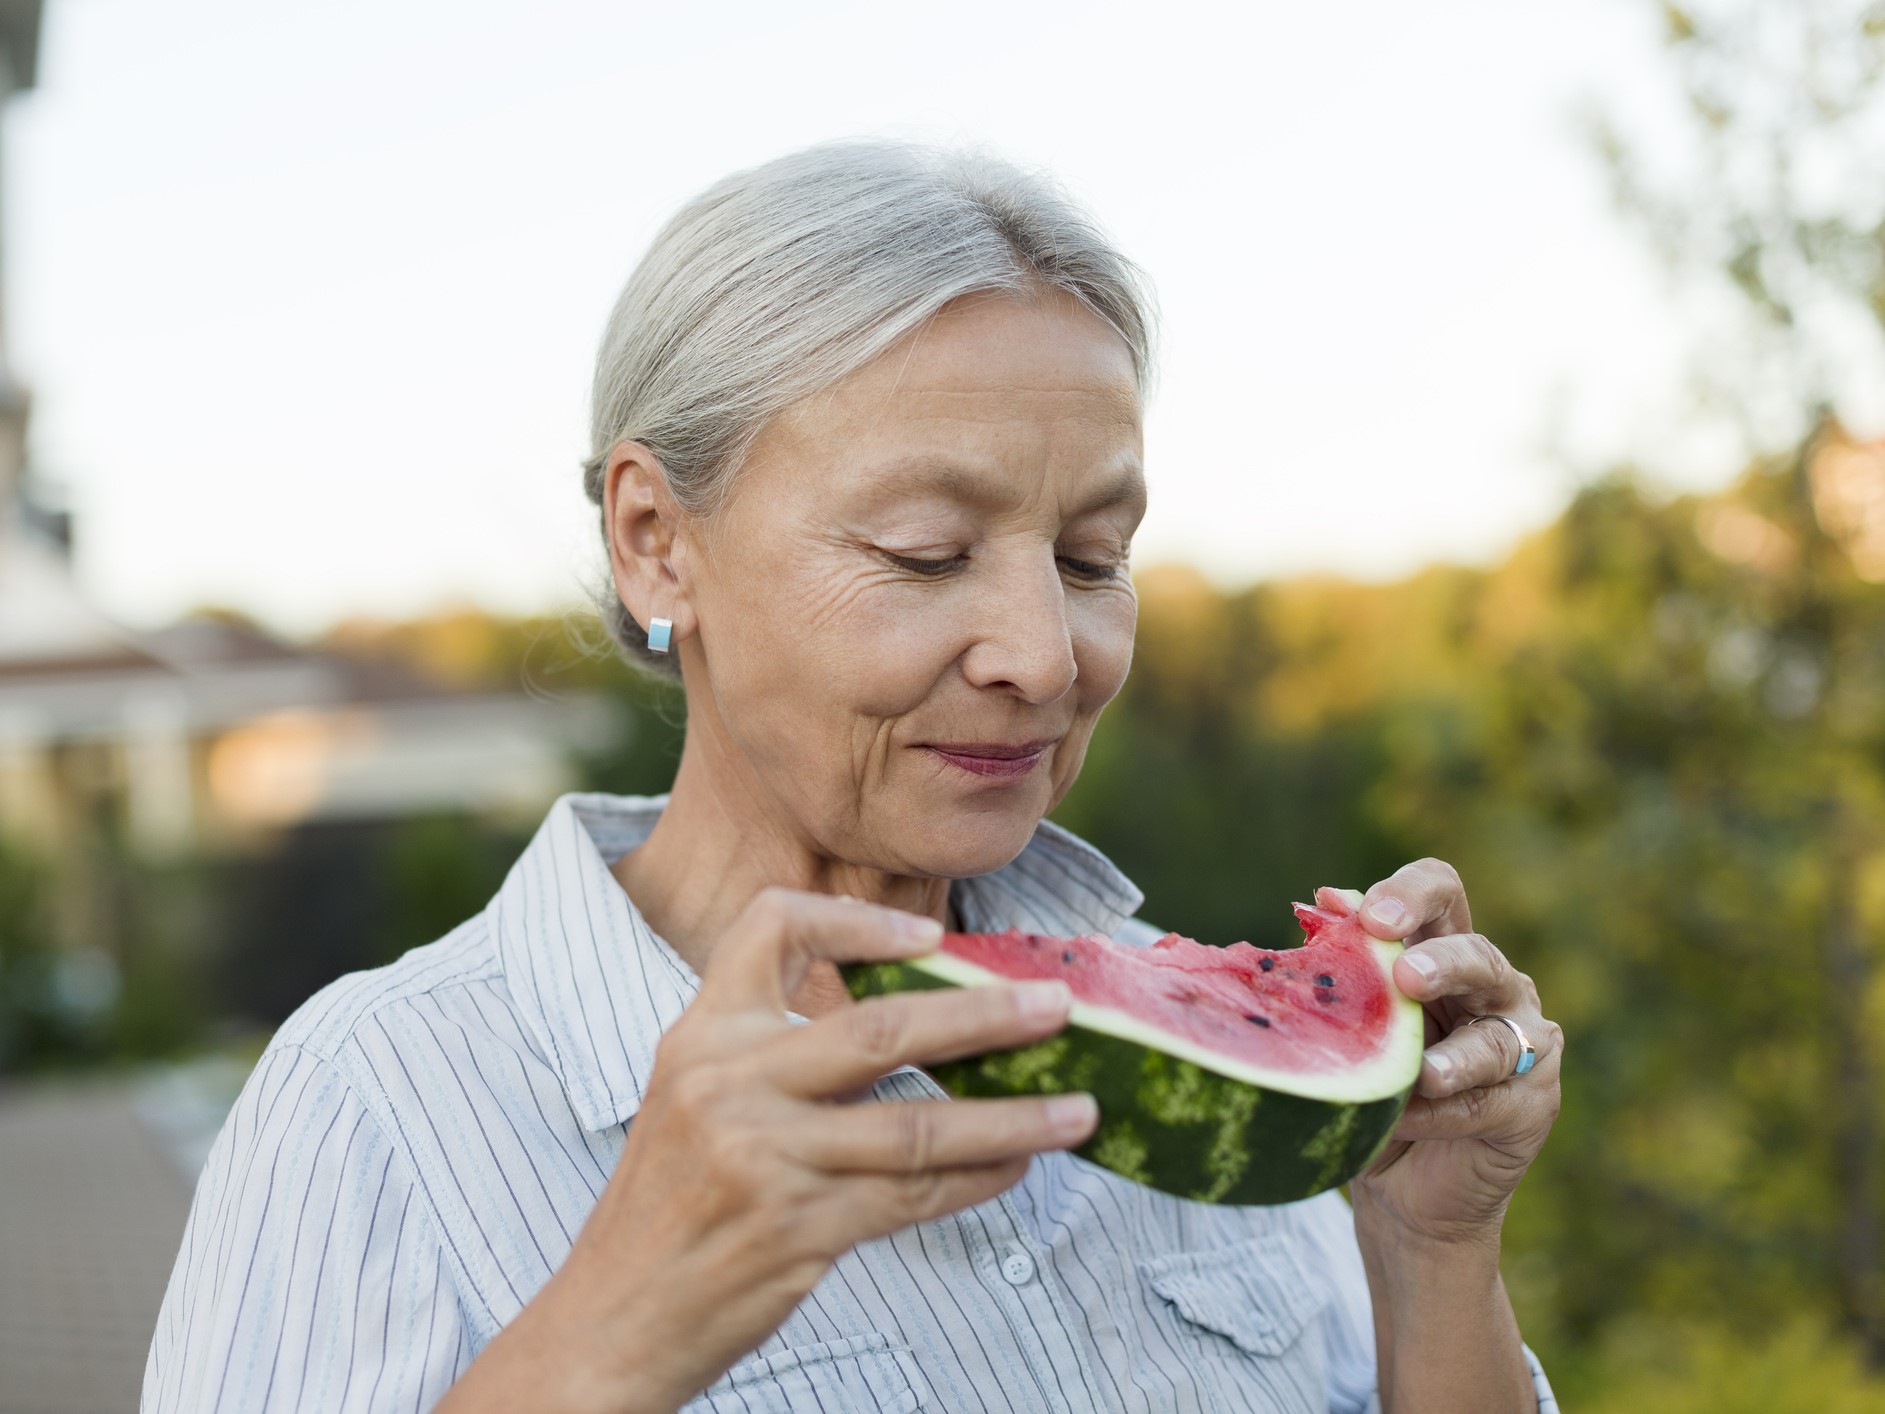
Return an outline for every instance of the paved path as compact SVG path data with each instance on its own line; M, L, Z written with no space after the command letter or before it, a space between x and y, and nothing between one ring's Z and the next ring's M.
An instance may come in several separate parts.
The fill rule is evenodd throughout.
M115 1414L136 1409L142 1370L158 1306L179 1244L191 1190L175 1164L137 1116L131 1084L115 1080L0 1090L0 1414Z

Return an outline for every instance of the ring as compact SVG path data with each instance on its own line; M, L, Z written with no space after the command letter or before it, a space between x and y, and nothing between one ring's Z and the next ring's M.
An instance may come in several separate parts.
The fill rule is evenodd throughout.
M1517 1040L1520 1047L1520 1054L1512 1075L1523 1075L1533 1068L1536 1060L1535 1048L1517 1023L1511 1018L1502 1014L1474 1016L1468 1024L1475 1024L1486 1021L1500 1022L1509 1028Z

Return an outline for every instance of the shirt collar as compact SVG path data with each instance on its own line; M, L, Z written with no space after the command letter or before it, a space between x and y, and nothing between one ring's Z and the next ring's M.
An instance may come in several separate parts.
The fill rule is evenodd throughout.
M701 986L698 976L649 926L609 870L612 863L647 838L668 797L572 793L559 797L490 905L492 929L507 982L526 1026L556 1071L581 1124L594 1131L621 1125L639 1109L661 1033L677 1019ZM1099 850L1045 820L1015 861L989 874L956 881L951 894L965 929L992 932L1012 927L1058 935L1091 932L1111 935L1138 910L1144 896Z

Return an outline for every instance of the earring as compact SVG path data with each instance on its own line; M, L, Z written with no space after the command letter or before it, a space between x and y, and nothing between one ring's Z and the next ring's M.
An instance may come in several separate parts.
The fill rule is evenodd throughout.
M651 652L665 654L670 650L672 623L671 619L660 617L651 618L647 634L647 645Z

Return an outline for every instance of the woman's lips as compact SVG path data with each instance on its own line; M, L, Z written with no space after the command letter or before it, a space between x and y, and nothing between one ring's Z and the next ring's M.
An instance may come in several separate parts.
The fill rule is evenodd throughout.
M1009 745L964 743L928 744L924 748L952 766L979 777L999 779L1018 779L1030 773L1044 759L1054 740Z

